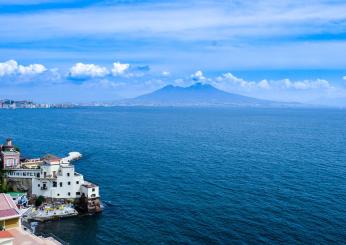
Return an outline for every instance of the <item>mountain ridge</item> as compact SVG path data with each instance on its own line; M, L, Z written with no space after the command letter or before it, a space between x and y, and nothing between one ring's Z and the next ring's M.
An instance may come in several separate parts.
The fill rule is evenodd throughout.
M254 98L234 93L230 93L216 88L210 84L200 83L196 83L187 87L167 85L150 93L142 95L132 99L123 100L117 104L122 105L164 106L282 106L295 105L298 103L293 103L279 102Z

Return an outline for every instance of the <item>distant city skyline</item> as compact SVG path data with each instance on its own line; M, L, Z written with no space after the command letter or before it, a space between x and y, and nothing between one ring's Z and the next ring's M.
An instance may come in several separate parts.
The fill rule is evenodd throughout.
M250 0L216 1L202 0L198 1L118 0L95 1L91 0L60 1L56 0L0 0L0 87L0 99L32 100L41 103L50 103L108 101L138 96L168 85L187 86L197 82L207 83L225 91L263 99L346 106L346 14L346 2L333 0L300 1L290 0L280 1L268 0L255 2Z

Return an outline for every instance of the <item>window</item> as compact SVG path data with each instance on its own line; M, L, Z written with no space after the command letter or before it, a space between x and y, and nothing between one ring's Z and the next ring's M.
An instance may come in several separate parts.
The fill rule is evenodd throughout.
M60 181L60 187L64 186L63 185L62 181L61 183Z
M67 176L70 176L70 173L67 173Z
M79 181L76 181L76 184L79 184Z
M38 187L40 187L40 184L38 184Z
M80 192L76 192L76 195L80 195Z
M11 166L12 164L12 159L7 159L6 162L6 166Z
M58 196L60 196L59 192L57 195Z
M93 193L95 190L95 188L92 188Z
M96 195L94 194L92 194L91 197L96 197Z
M57 187L57 182L54 181L53 183L53 187Z
M68 184L69 185L72 183L69 181Z
M40 173L37 173L37 177L39 178L40 177Z
M70 196L70 192L68 192L68 196Z

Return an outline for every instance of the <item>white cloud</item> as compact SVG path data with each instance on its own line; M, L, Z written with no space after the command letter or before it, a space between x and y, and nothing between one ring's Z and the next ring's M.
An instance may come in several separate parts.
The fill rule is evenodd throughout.
M270 85L268 81L264 79L265 80L262 80L257 84L259 88L266 89L270 89L271 86Z
M107 68L93 64L76 63L73 67L71 67L69 75L74 78L85 78L89 77L93 78L98 77L103 77L109 74L109 72Z
M251 81L247 81L241 78L239 78L233 75L232 73L228 72L226 73L225 73L221 76L217 77L216 80L218 82L225 82L230 83L234 85L239 86L243 88L252 88L257 86L257 84L256 83ZM265 86L265 82L262 82L261 87Z
M317 89L327 89L332 88L332 87L329 82L329 81L322 79L310 80L296 81L292 81L289 79L284 79L282 81L285 87L285 88L292 89L300 90Z
M2 63L0 63L0 76L11 75L15 73L16 73L17 69L18 69L18 65L16 61L12 60L7 61Z
M7 14L0 16L0 29L1 37L4 42L25 41L41 42L52 37L62 38L63 42L72 42L76 37L85 36L90 43L101 42L92 52L80 52L84 56L92 56L105 59L114 55L110 50L119 53L123 59L144 59L152 59L157 65L162 61L184 68L192 64L201 67L207 65L215 70L220 70L226 67L255 68L339 68L345 67L344 53L339 50L345 50L346 43L342 39L314 40L299 39L302 36L309 37L314 34L327 33L337 35L343 32L343 25L345 18L346 5L344 1L309 0L308 4L303 1L290 0L280 1L269 0L259 1L246 0L242 1L207 1L171 1L163 3L159 1L153 1L143 4L138 1L126 1L131 7L116 3L93 5L82 8L69 8L56 11L49 9L43 11ZM69 59L69 55L74 51L75 43L71 43L68 48L60 52L52 50L45 52L52 57ZM138 44L137 39L148 40L157 40L149 44ZM23 48L13 49L9 52L23 53ZM29 44L25 53L33 52L33 48ZM182 44L190 52L181 52ZM280 54L280 58L276 59L271 58L276 54ZM114 47L113 39L117 40L118 46ZM43 50L35 50L35 56ZM166 45L172 42L176 45ZM226 54L228 59L222 59ZM156 21L159 16L161 21Z
M114 64L113 62L113 67L111 71L112 71L113 76L116 76L124 74L129 68L131 66L128 64L123 64L119 62L115 62Z
M35 75L40 74L46 71L47 71L47 69L44 65L40 64L31 64L27 66L19 65L18 64L15 60L9 60L0 64L0 77L8 75L24 75L22 76L29 75Z
M197 71L193 74L190 76L194 81L197 81L206 80L206 77L204 76L202 71L200 70Z
M47 71L47 69L44 65L38 64L32 64L28 66L24 66L20 65L18 67L18 72L23 75L29 75L40 74L46 71Z
M266 36L279 35L287 35L299 33L319 33L323 30L327 30L331 26L339 21L344 21L346 6L343 1L331 4L323 0L308 1L312 4L294 0L276 1L271 0L259 1L244 0L244 1L202 1L189 1L183 2L177 1L164 4L160 2L142 5L139 3L127 6L112 4L93 6L85 8L79 8L66 9L53 14L47 10L40 13L30 13L14 15L5 15L0 20L3 24L0 28L0 32L10 37L23 35L24 31L30 38L36 38L36 35L43 36L49 36L53 33L62 36L75 34L130 33L136 33L136 36L150 33L152 35L156 33L168 35L175 35L181 38L186 38L190 37L215 39L237 35L252 36L261 34ZM31 26L30 30L19 23L26 23ZM11 27L16 31L5 32ZM159 15L161 21L156 21Z
M289 79L277 80L267 80L265 79L258 82L253 81L249 81L239 78L228 72L216 78L214 82L218 85L222 85L223 87L227 87L227 85L231 85L237 87L241 89L245 89L249 90L254 89L265 89L267 90L272 88L275 89L287 89L300 90L323 89L328 89L332 88L331 84L327 80L321 79L311 80L293 81Z

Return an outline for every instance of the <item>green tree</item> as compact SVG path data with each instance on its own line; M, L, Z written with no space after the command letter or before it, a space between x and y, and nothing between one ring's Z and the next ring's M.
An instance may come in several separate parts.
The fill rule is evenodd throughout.
M38 207L42 205L42 204L45 200L46 199L42 196L40 196L36 199L35 204L35 206Z
M5 192L9 191L7 190L8 188L6 179L7 171L8 170L0 169L0 192Z

